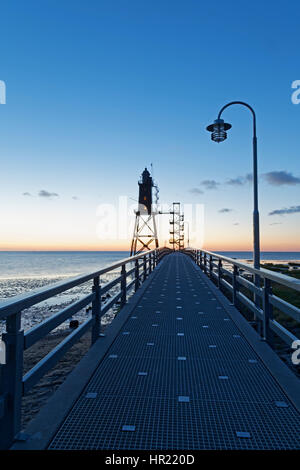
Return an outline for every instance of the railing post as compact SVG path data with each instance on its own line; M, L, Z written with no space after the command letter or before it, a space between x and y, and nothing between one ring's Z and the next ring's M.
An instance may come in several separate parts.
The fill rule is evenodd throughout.
M204 273L207 274L207 256L205 252L204 255Z
M212 255L210 255L209 260L209 276L212 280L212 275L213 265L212 267L213 260Z
M233 273L233 283L232 285L233 289L232 298L232 304L235 306L237 306L237 296L238 286L237 279L236 279L239 273L238 267L235 265L234 264Z
M99 338L101 331L101 300L100 281L99 276L96 276L93 281L93 285L92 289L95 295L95 297L93 301L92 302L92 316L94 320L94 322L92 328L92 343L93 345L98 338Z
M143 258L143 281L145 281L147 277L147 262L146 255L144 255Z
M201 249L200 252L200 267L203 271L203 253Z
M265 277L264 282L264 286L262 290L263 293L262 297L263 309L263 329L262 333L263 333L262 339L267 342L269 343L270 341L270 333L269 322L272 317L272 305L271 305L269 300L269 296L272 292L271 281Z
M149 275L152 271L152 253L149 253Z
M127 294L126 289L127 283L126 268L125 264L123 264L121 270L121 307L123 307L126 303Z
M21 427L21 409L23 389L22 385L23 365L24 333L21 329L21 312L19 312L6 318L6 332L2 336L6 349L6 363L2 368L2 380L0 392L4 400L5 405L3 411L2 416L0 416L0 449L6 449L11 445L14 439L20 431Z
M220 258L218 261L218 276L217 285L219 289L221 288L221 284L222 272L222 261Z
M256 324L258 334L262 337L264 334L264 328L263 324L256 314L257 313L253 313L253 319ZM264 308L263 307L260 297L254 291L253 299L255 306L259 309L260 307ZM261 281L260 280L260 276L254 274L253 278L253 282L255 286L259 289L261 289L260 285Z
M135 291L136 293L139 287L139 261L137 258L135 261Z

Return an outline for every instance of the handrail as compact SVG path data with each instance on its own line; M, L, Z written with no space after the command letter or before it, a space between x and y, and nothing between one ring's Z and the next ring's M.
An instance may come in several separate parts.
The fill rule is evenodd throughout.
M188 254L210 279L216 281L218 289L223 288L231 294L232 298L232 305L239 309L242 305L253 312L255 322L258 326L258 331L263 339L271 344L272 340L270 333L271 331L281 338L287 345L291 346L293 342L297 340L296 336L273 318L273 306L282 313L295 320L300 322L300 309L275 295L272 290L272 283L282 285L300 293L300 280L291 277L283 274L274 272L263 268L257 269L250 265L226 256L202 249L201 250L189 248L183 251ZM252 275L252 281L241 276L244 271ZM255 275L259 275L262 285L255 285ZM231 266L232 272L222 266L224 261ZM240 287L244 288L243 292L240 291Z
M85 307L93 301L95 296L91 293L78 301L71 304L64 309L43 321L30 329L24 333L24 349L28 349L34 344L41 339L41 336L45 336L54 329L80 310Z
M229 257L205 250L199 250L206 254L222 260L241 268L244 269L253 274L259 275L260 277L269 279L292 289L294 289L300 292L300 280L291 277L283 274L274 272L264 268L256 269L251 265L239 261Z
M0 401L3 411L0 415L0 449L8 448L11 444L20 430L22 396L28 392L61 358L80 338L84 334L91 328L91 345L98 339L101 332L101 317L116 304L122 308L126 303L128 294L133 287L135 292L157 265L163 256L172 251L168 249L162 248L145 252L123 259L111 265L94 272L84 274L23 294L12 297L0 303L0 319L6 319L6 332L2 335L6 348L6 360L4 365L0 365ZM23 310L84 283L93 280L92 292L61 310L24 333L21 329L21 319ZM70 334L23 376L23 352L49 333L88 305L91 305L92 313L81 325ZM102 285L100 283L100 276L113 271L121 267L121 273L117 278ZM118 283L121 287L117 293L113 289L111 298L102 304L101 299L102 295L114 288ZM130 269L125 270L128 264Z

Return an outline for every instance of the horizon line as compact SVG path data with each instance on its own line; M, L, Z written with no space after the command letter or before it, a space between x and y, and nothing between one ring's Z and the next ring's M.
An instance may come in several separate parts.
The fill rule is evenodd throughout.
M0 247L0 252L127 252L131 250L129 249L71 249L1 249ZM195 248L200 250L214 252L245 252L252 253L253 249L222 249ZM291 253L300 252L300 249L296 249L278 250L279 249L272 250L266 249L268 250L260 250L260 253ZM171 248L169 247L162 246L158 248ZM192 248L194 247L189 247Z

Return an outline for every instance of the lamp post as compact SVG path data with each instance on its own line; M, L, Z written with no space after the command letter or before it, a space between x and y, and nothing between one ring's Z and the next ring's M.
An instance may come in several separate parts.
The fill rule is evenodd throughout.
M220 111L217 118L212 125L208 125L207 129L211 134L211 139L216 142L223 142L227 137L227 132L232 126L220 118L224 110L230 106L238 104L247 107L251 111L253 118L253 195L254 199L253 222L253 242L254 246L253 248L254 266L256 269L260 269L260 245L259 222L258 197L258 187L257 164L257 147L256 124L256 116L252 107L246 103L241 101L234 101L225 105ZM255 284L259 284L259 277L256 276Z

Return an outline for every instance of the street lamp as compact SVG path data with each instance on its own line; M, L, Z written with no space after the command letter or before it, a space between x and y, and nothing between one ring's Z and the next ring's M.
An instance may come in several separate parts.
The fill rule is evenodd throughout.
M208 126L207 130L211 132L211 139L214 141L219 143L223 141L227 138L227 133L226 131L233 127L229 124L224 122L224 120L217 118L219 119L215 120L213 124Z
M253 230L254 252L253 254L254 258L254 266L256 269L260 269L260 246L259 223L258 198L258 187L257 164L257 147L256 124L256 116L252 107L244 102L238 101L234 101L225 105L220 111L217 118L212 125L208 125L207 129L211 134L211 139L214 141L219 143L224 141L227 137L227 132L232 126L221 119L221 115L226 108L232 105L238 104L247 107L251 111L253 118L253 189L254 199L253 222ZM259 279L256 275L256 284L259 284Z

